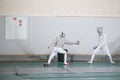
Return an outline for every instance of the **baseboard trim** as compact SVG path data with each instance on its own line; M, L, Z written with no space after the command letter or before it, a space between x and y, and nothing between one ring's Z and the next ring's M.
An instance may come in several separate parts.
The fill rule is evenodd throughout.
M19 62L47 62L48 58L50 54L41 54L43 55L40 54L38 55L0 55L0 62L16 62L14 61ZM68 54L68 61L79 62L86 62L90 59L91 55L76 54ZM94 62L95 61L108 61L108 58L104 55L96 55ZM120 55L118 54L116 55L112 55L114 61L120 61ZM54 58L54 61L57 61L57 58Z

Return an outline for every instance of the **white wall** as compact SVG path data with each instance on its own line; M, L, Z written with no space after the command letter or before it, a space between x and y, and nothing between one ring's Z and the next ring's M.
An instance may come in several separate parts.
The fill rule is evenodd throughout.
M120 4L119 6L120 0L54 0L55 7L54 11L55 9L55 11L56 16L87 16L92 17L90 16L95 17L97 17L95 16L100 17L120 17Z
M106 33L107 33L108 39L108 43L110 50L112 54L120 54L120 49L119 51L120 44L120 40L119 42L120 36L120 31L119 33L120 27L120 18L96 18L78 17L49 17L31 16L33 17L28 16L28 39L26 40L5 40L4 37L4 17L0 17L0 54L14 54L18 55L23 54L44 54L49 53L49 50L47 48L51 41L58 36L61 31L65 32L67 40L73 41L80 40L81 44L78 46L65 46L65 48L68 48L71 54L72 53L84 54L88 54L92 53L89 51L93 48L92 47L96 45L97 41L96 27L99 26L103 26Z
M30 34L31 28L30 28L31 26L29 23L27 27L29 28L27 28L28 30L27 34L28 32L28 39L23 40L19 40L15 39L17 40L12 39L14 40L10 39L12 40L6 39L5 38L5 17L4 16L0 16L0 54L3 55L17 55L26 54L30 54L31 52L30 42L31 38L30 40L31 36L30 38L31 32ZM29 18L31 17L28 17L28 22L30 23L30 19Z
M89 54L88 52L90 51L92 47L96 45L97 41L96 27L99 26L103 26L108 36L108 43L111 52L116 54L119 53L119 49L120 43L119 41L120 37L119 33L120 27L120 18L95 18L77 17L32 17L32 36L32 46L35 53L47 53L47 47L52 40L57 36L58 36L61 31L62 33L62 31L66 33L66 38L71 41L73 41L80 40L81 44L78 46L67 46L65 47L69 48L70 52L73 53Z
M91 17L92 16L97 17L95 16L100 17L120 17L120 4L119 6L120 0L0 0L0 15L24 15L29 16L27 15L32 16L87 16Z
M49 16L52 16L52 0L0 0L0 15L26 15L26 16L30 15L34 15L47 16L45 15Z

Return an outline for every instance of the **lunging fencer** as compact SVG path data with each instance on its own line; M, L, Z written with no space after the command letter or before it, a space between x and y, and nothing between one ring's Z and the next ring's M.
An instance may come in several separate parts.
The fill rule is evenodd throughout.
M65 44L68 45L79 45L79 41L73 42L69 42L71 41L66 40L65 35L62 31L60 35L60 36L56 38L52 44L52 45L48 46L49 49L51 46L55 47L54 48L52 52L49 57L48 62L47 64L44 64L44 66L49 66L51 62L51 61L54 57L55 55L56 57L57 53L58 53L64 54L64 65L65 65L69 64L67 62L67 52L69 51L63 48Z
M93 48L93 52L91 58L91 60L87 62L89 63L93 63L93 61L95 57L95 55L98 51L102 50L106 53L110 60L111 64L115 64L115 63L112 59L112 57L108 48L108 47L106 39L106 35L103 30L103 27L97 27L98 39L98 45Z

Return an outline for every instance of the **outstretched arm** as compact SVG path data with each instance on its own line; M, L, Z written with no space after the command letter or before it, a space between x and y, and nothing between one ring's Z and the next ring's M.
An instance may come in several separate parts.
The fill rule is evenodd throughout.
M81 43L79 41L73 42L71 42L67 40L66 39L65 44L70 45L79 45Z

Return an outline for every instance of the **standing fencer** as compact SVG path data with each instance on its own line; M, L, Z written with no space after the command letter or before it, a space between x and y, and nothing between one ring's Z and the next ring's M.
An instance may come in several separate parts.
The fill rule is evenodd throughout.
M106 35L103 30L103 27L97 27L98 39L98 45L93 48L93 50L94 48L93 53L91 57L91 60L87 62L89 63L93 63L94 57L95 59L95 54L100 50L104 50L108 56L110 60L111 63L114 64L116 63L112 60L112 57L108 48L108 47L106 39Z
M43 65L45 66L49 66L51 62L51 61L54 57L55 55L56 57L57 53L61 53L64 54L64 65L65 65L69 64L67 62L67 53L68 51L67 50L63 48L65 44L70 45L74 45L72 44L79 45L79 41L73 42L69 42L69 41L65 39L65 35L62 31L60 35L60 36L56 38L54 42L53 41L52 46L54 46L54 48L50 56L49 55L48 63ZM47 47L50 48L51 44L50 46Z

